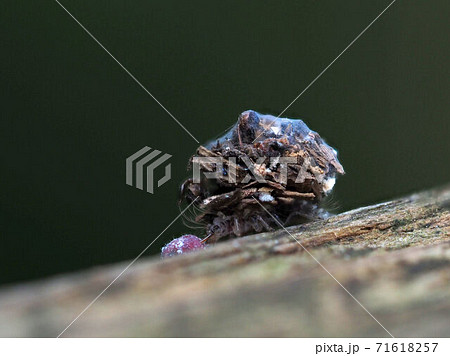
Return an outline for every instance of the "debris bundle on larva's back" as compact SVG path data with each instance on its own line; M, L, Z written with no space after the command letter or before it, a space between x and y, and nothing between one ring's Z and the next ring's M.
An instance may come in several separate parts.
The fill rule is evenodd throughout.
M193 170L193 177L185 181L182 186L182 198L188 202L194 201L198 212L194 222L204 225L210 242L226 236L239 236L255 232L268 231L278 226L275 219L286 226L324 217L328 214L319 207L320 200L332 190L337 174L344 174L344 170L337 158L337 151L326 144L319 134L309 129L302 120L295 119L279 118L269 115L262 115L254 111L246 111L239 116L238 121L224 136L204 146L200 146L190 161L190 166Z

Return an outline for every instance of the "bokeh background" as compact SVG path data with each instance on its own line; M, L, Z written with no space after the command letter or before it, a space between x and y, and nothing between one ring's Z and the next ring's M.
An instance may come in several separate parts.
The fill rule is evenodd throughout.
M12 283L133 258L168 225L179 212L176 202L179 184L187 177L186 163L198 145L54 1L29 1L13 0L0 3L1 85L0 154L1 158L0 193L0 283ZM235 122L239 113L248 109L278 115L391 1L190 1L60 0L63 5L203 143L224 131ZM411 192L446 183L450 180L449 70L448 1L398 1L316 82L282 116L301 118L338 150L347 174L338 181L331 203L337 212L378 202ZM172 179L152 195L125 185L125 158L146 145L172 155ZM163 243L191 230L178 221L150 248L147 254L158 254Z

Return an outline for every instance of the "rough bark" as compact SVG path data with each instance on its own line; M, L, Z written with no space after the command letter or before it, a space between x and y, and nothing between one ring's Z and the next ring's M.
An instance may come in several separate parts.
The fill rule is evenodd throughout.
M376 337L390 336L379 323L397 337L450 336L450 186L396 200L347 212L326 220L288 228L293 237L281 230L221 242L207 250L161 261L158 257L142 258L127 270L62 336L172 336L213 336ZM0 292L0 336L57 336L128 264L124 263L7 288ZM308 254L293 238L297 239L314 257ZM367 312L347 291L365 307Z

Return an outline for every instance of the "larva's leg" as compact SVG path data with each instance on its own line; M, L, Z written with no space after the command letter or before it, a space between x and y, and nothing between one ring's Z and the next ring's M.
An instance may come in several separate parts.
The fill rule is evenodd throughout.
M235 217L233 219L233 233L237 236L242 236L243 234L243 233L241 225L239 218Z
M253 215L249 219L251 226L256 232L261 232L263 229L263 225L258 221L257 217Z
M256 217L259 222L261 223L265 230L266 231L271 231L272 229L266 221L259 215L256 216Z

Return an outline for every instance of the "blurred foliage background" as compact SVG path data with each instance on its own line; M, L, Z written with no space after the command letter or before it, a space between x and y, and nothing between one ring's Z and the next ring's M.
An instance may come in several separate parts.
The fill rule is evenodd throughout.
M2 116L0 122L1 187L0 191L1 283L30 279L133 258L159 234L179 212L176 204L179 184L187 177L186 163L198 145L105 53L55 1L36 2L16 0L0 2ZM248 109L278 115L391 1L383 1L189 1L61 0L62 4L203 143L224 131L235 122L239 113ZM446 183L450 179L449 73L448 1L403 1L399 0L282 115L301 118L338 150L347 174L338 181L330 205L341 211L393 198L409 192ZM125 158L146 145L172 155L172 179L152 195L125 185ZM191 230L178 221L149 249L148 254L158 254L163 243Z

